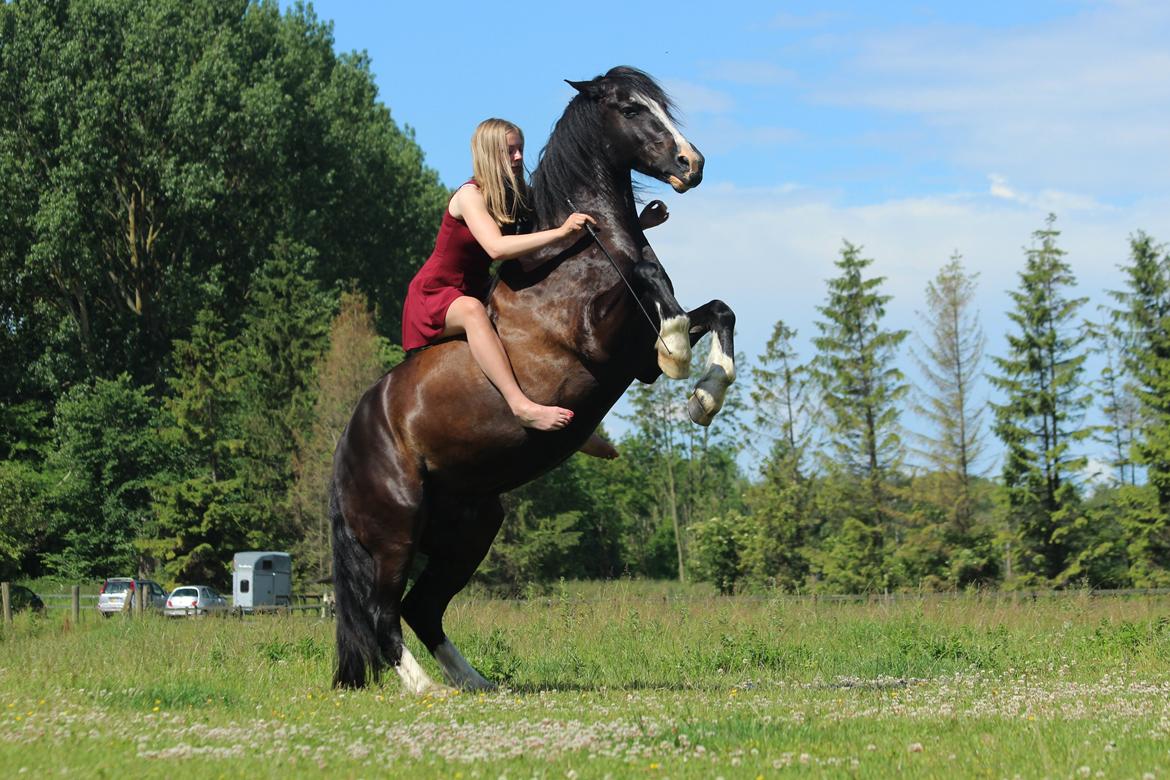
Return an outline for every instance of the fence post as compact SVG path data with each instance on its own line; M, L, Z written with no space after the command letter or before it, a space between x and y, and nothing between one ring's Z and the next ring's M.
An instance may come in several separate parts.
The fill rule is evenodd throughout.
M138 583L134 593L135 604L134 609L136 614L135 617L141 618L145 613L145 609L144 586L140 583Z
M12 624L12 612L10 596L10 585L7 581L0 584L0 602L2 602L3 620L6 626Z
M71 588L71 603L72 621L75 626L79 624L80 618L80 585L73 585Z

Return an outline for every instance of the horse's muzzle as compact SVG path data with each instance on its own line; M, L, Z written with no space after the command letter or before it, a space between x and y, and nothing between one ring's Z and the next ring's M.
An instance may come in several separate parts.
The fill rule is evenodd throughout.
M703 177L704 159L703 155L694 147L690 147L684 151L680 152L676 159L678 166L679 174L667 176L667 181L676 191L681 193L697 186L701 183Z

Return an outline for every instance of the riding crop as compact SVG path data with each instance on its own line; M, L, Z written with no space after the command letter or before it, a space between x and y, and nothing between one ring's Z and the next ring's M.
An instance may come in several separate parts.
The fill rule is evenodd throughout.
M586 221L584 227L592 237L609 261L618 275L625 284L644 315L648 323L655 332L656 338L668 355L673 354L662 338L658 327L654 324L653 320L631 285L622 272L602 242L591 224ZM574 212L579 211L570 198L566 198L566 202Z

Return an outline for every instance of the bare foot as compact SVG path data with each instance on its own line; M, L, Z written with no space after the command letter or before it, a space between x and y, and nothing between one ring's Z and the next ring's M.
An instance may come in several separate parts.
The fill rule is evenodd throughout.
M573 412L560 407L540 405L530 401L526 406L515 408L512 411L522 426L544 431L550 431L562 429L572 420Z
M619 457L619 453L611 443L595 432L590 437L578 450L584 454L594 457L605 459L614 459Z

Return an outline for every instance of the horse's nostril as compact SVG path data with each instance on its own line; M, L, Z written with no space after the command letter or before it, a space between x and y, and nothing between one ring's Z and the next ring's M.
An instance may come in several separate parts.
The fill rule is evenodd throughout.
M685 169L689 169L690 165L690 161L688 157L684 155L679 155L677 158L678 163Z

